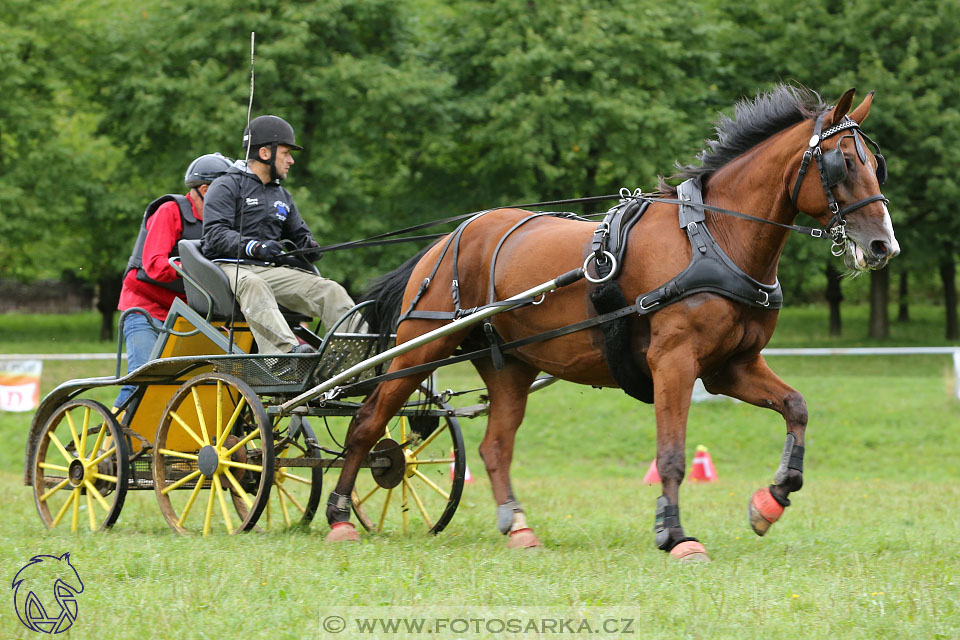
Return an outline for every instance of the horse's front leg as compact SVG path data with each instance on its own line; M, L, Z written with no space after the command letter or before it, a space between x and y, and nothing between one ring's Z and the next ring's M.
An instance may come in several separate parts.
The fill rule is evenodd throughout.
M679 489L685 474L685 439L688 414L693 386L698 374L696 359L688 349L678 348L667 352L651 349L647 356L654 382L654 398L657 426L657 466L662 485L662 494L657 500L655 523L655 542L660 549L681 560L688 561L709 561L704 547L695 539L686 535L680 522L679 503Z
M731 365L704 380L706 389L713 393L721 393L761 407L770 408L782 414L786 422L786 440L780 464L774 476L774 484L753 493L748 509L750 524L757 535L763 536L773 522L778 520L786 507L790 505L789 494L801 489L803 482L804 437L808 418L806 403L802 395L784 382L768 367L763 357L759 355L752 360Z

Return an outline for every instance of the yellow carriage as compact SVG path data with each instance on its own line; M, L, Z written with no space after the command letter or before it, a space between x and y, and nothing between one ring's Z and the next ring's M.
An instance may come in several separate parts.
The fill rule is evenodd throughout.
M69 380L45 396L32 422L25 454L25 484L31 486L42 522L48 527L105 529L117 522L128 490L154 490L164 520L178 533L236 532L309 525L321 501L323 482L341 466L347 424L375 383L364 383L382 371L390 357L378 335L339 331L367 302L352 309L321 337L296 316L289 319L299 338L318 349L316 354L266 355L254 353L255 345L221 270L201 256L197 241L180 241L180 251L188 301L175 300L149 362L125 376L116 376ZM455 412L428 384L398 414L365 463L371 473L353 494L354 515L366 529L394 528L440 532L452 518L460 500L466 464L462 436ZM137 389L117 413L89 397L94 389L131 384ZM339 383L337 397L309 392L331 378Z

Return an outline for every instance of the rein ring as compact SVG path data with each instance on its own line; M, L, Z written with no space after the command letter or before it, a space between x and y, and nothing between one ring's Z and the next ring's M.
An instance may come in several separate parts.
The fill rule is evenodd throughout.
M617 270L617 264L615 256L611 253L603 249L602 254L603 258L610 260L611 264L610 272L606 276L599 278L591 277L588 271L588 266L590 265L591 261L596 259L596 253L592 253L588 254L583 264L582 270L585 278L588 282L595 284L602 284L612 279Z

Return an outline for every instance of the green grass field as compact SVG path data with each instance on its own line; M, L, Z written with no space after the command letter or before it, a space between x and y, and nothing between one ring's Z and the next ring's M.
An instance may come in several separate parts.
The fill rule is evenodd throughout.
M474 484L468 485L456 516L441 535L366 534L359 545L324 545L327 526L319 520L309 532L215 535L205 539L176 537L160 515L153 492L129 492L122 516L111 532L45 530L22 478L23 449L30 415L0 413L0 558L8 581L32 555L69 553L85 585L70 638L529 637L488 626L465 633L325 633L320 625L329 617L568 617L575 615L633 621L619 632L582 634L594 637L685 638L799 637L804 638L960 638L960 520L954 515L960 499L960 402L952 397L953 371L949 356L770 358L772 367L806 396L810 413L804 488L764 539L752 534L745 507L751 492L771 482L783 444L783 420L772 412L725 400L696 404L691 410L687 441L688 465L697 444L709 447L720 477L714 484L683 486L681 500L684 526L704 543L714 562L695 566L677 564L653 546L653 509L660 488L640 482L655 452L654 411L619 392L559 383L532 395L513 464L514 488L545 548L530 552L508 551L495 527L495 508L476 448L484 428L483 418L462 422ZM79 330L54 342L43 336L51 325L0 316L3 352L75 352L94 348ZM822 310L786 309L775 346L840 346L814 328L826 325ZM44 393L65 378L112 374L113 362L45 362ZM932 328L935 309L910 326L897 328L897 344L944 344ZM34 635L18 622L10 593L0 607L0 638L27 638ZM468 365L441 372L441 385L459 390L479 386ZM844 346L870 344L855 333L852 308ZM106 389L91 395L109 403L114 392ZM474 403L475 396L457 398L458 407Z

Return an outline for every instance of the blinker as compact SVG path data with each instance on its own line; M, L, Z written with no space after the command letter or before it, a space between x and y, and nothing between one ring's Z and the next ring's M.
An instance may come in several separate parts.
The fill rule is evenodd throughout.
M879 186L883 186L887 179L887 170L884 156L879 153L875 153L877 164L876 174Z
M835 149L822 153L819 160L821 170L823 174L826 186L831 187L843 182L847 178L846 163L842 150L838 146Z
M844 181L847 177L846 162L841 147L842 141L847 137L854 137L856 150L861 163L865 165L867 160L866 151L860 136L863 134L856 130L852 136L844 136L839 140L835 149L820 154L820 164L827 187L832 187ZM884 158L877 148L875 156L877 162L876 175L878 183L881 187L886 182L887 174L886 164ZM874 142L867 137L868 142Z

